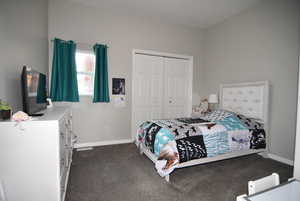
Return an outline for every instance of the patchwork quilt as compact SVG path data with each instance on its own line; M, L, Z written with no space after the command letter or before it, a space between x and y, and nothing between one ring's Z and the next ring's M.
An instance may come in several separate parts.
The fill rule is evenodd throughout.
M236 151L251 149L260 149L266 147L265 132L263 128L263 125L247 117L223 110L216 110L200 117L202 119L213 123L205 124L192 124L186 123L187 117L184 122L180 119L156 120L144 122L140 127L137 133L136 141L138 146L142 144L158 157L158 160L156 166L158 173L162 176L166 176L179 164L190 160L208 157L213 157L218 155ZM190 122L193 122L192 118Z

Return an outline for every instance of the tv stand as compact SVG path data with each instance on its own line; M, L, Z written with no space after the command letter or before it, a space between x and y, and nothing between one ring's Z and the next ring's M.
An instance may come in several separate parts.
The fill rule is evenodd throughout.
M66 107L54 107L50 109L47 109L42 117L23 122L19 125L12 121L0 122L0 183L0 192L4 192L4 196L10 199L8 201L64 201L72 159L72 152L75 139L72 130L72 114L70 109Z

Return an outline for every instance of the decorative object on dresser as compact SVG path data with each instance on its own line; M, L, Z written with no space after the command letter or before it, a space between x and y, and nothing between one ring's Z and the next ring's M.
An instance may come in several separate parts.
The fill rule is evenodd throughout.
M0 121L1 119L4 120L10 119L11 115L12 109L9 105L8 103L4 102L0 99Z
M209 105L209 109L211 112L214 108L215 110L215 104L218 104L218 99L217 94L210 94L208 100Z
M72 160L72 152L74 141L74 136L72 130L72 115L70 109L66 107L56 107L48 109L42 117L34 118L31 120L22 122L22 130L15 126L16 122L10 121L0 122L0 161L0 180L2 185L0 187L6 199L10 201L63 201L65 196L69 172Z

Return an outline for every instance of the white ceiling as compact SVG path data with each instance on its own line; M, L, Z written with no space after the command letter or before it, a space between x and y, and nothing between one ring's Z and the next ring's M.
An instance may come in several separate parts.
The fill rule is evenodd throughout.
M148 17L152 17L165 20L172 23L185 25L194 27L205 28L212 25L216 24L249 8L253 6L261 0L71 0L94 6L98 6L105 9L128 12L137 15Z

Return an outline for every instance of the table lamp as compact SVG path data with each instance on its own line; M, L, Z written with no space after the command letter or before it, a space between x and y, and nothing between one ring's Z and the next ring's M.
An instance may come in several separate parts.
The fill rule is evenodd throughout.
M210 112L212 109L214 109L214 105L218 103L218 98L217 94L210 94L208 99L209 107Z

